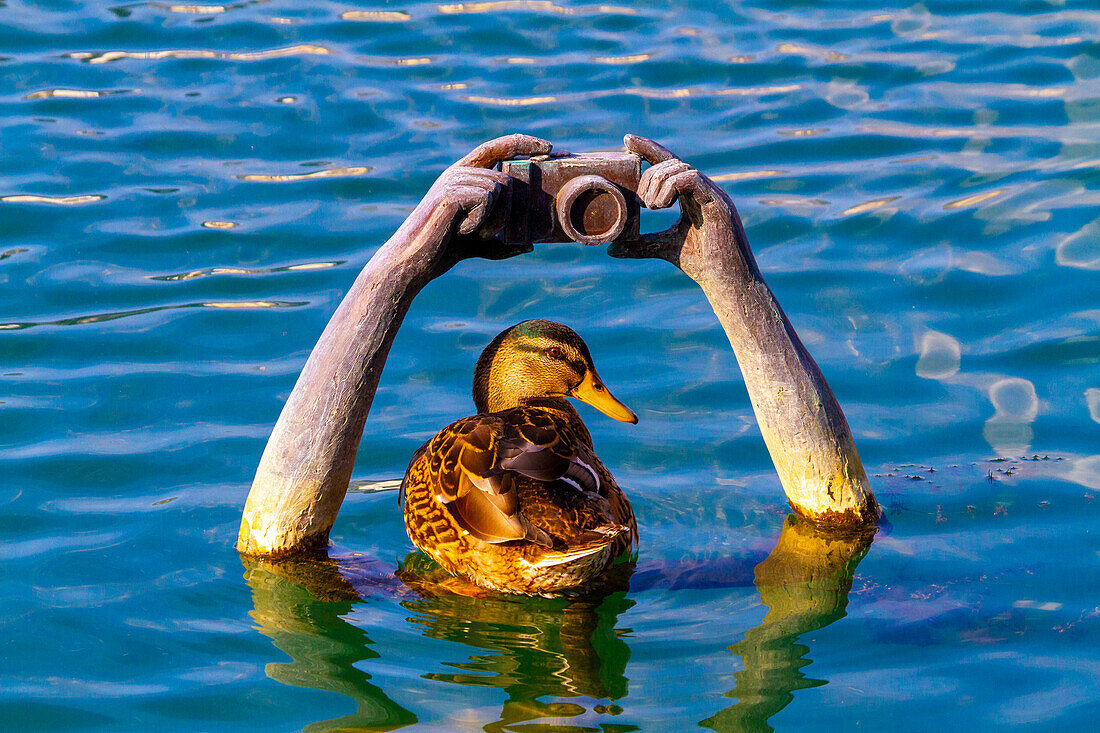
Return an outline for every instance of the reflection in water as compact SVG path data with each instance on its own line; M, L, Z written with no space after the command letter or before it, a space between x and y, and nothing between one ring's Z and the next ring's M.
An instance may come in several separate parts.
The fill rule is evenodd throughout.
M628 7L604 5L569 7L546 0L496 0L488 2L476 2L449 4L442 4L437 7L438 11L445 14L474 13L483 13L507 11L521 11L538 12L561 15L595 14L608 15L636 15L637 11Z
M525 721L581 715L587 712L582 706L559 702L543 702L540 697L582 697L617 700L627 696L626 666L631 653L622 636L629 631L615 628L620 614L636 604L625 595L632 566L616 566L600 590L573 597L549 599L521 598L487 592L472 586L459 587L419 553L410 554L398 575L421 594L418 599L402 601L402 606L414 614L408 621L419 626L426 637L467 645L476 651L455 671L430 673L428 679L464 685L497 687L508 695L496 723L485 727L490 731Z
M867 529L846 534L822 532L811 523L792 514L788 516L776 547L768 557L756 567L755 582L764 604L769 610L760 624L746 633L743 639L729 648L733 653L741 656L743 669L734 675L738 685L726 695L739 701L699 724L716 731L772 731L767 721L791 702L795 690L827 684L825 680L807 679L801 669L811 663L805 657L810 648L798 642L799 636L825 627L844 616L855 569L870 547L875 530Z
M351 177L365 175L371 172L372 167L365 166L357 167L340 167L329 169L324 169L302 174L279 174L275 175L263 174L246 174L235 176L239 179L252 182L292 182L322 178Z
M371 22L407 22L413 17L404 11L347 11L341 14L340 18L344 20Z
M663 588L667 594L682 589L746 583L736 563L717 563L711 573L705 568L650 570L633 575L632 563L614 567L599 591L558 598L523 598L491 593L449 576L417 552L407 557L395 578L385 566L361 558L259 563L246 559L246 580L253 591L253 616L261 631L294 661L267 665L267 676L285 684L340 693L358 703L356 714L311 725L308 730L360 729L392 730L418 721L416 715L395 702L362 671L360 661L380 658L366 632L343 619L365 595L395 596L424 636L469 647L467 660L424 675L424 679L461 685L498 688L507 695L496 722L478 721L488 730L502 730L520 723L578 716L588 712L584 706L560 698L620 701L628 696L629 629L617 628L619 616L636 604L627 594L628 588ZM714 730L772 730L766 721L791 703L794 690L826 683L804 677L807 649L797 638L843 618L855 568L870 546L873 530L843 535L821 533L811 523L790 515L774 550L755 570L755 582L768 612L762 622L729 649L742 658L743 670L734 675L738 686L726 695L739 700L699 724Z
M222 59L249 62L304 55L327 55L333 53L327 47L310 44L300 44L295 46L252 52L229 52L194 49L175 49L155 51L110 51L98 54L83 52L74 52L65 54L66 57L77 59L89 64L102 64L124 59L154 60L171 59Z
M1000 456L1014 456L1025 452L1029 449L1033 436L1032 424L1038 415L1039 401L1033 384L1027 379L1010 377L1000 379L989 388L989 398L996 410L995 414L987 420L983 429L983 436Z
M1100 221L1092 221L1077 231L1063 238L1056 248L1056 261L1059 265L1081 269L1094 270L1100 269Z
M927 379L946 379L954 376L959 372L961 364L961 345L957 339L947 334L932 330L928 330L921 338L920 355L915 368L917 376Z
M767 96L788 93L801 90L803 85L797 84L767 86L714 88L706 87L685 87L670 89L635 86L561 94L518 97L505 97L472 95L462 96L464 101L486 106L511 107L519 107L561 103L568 103L572 104L591 101L608 97L619 97L627 95L650 99L678 99L732 96L747 97Z
M1088 388L1085 392L1086 403L1090 417L1095 422L1100 423L1100 388Z
M10 203L42 203L62 205L74 205L94 202L103 200L107 197L105 195L95 194L57 197L53 196L34 195L26 194L17 194L15 195L8 195L0 197L0 201Z
M252 591L254 609L251 614L261 632L293 660L288 663L269 663L264 670L270 678L287 685L339 693L354 700L359 708L353 715L314 724L304 730L311 731L359 729L386 731L417 722L416 716L390 699L385 692L370 682L371 676L355 666L363 660L380 658L367 632L343 619L360 599L360 594L349 580L341 575L335 563L327 558L314 561L261 562L242 558L246 568L245 578Z
M304 301L223 301L221 302L207 302L185 303L173 305L155 306L132 310L93 314L54 320L0 323L0 330L20 330L40 326L77 326L110 321L164 311L201 308L238 309L274 308L294 308L309 304Z

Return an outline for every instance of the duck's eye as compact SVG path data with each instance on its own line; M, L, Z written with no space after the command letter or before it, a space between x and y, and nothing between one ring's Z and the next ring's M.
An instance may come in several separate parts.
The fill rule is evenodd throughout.
M556 347L550 347L546 352L548 356L554 359L561 359L562 355L560 348Z

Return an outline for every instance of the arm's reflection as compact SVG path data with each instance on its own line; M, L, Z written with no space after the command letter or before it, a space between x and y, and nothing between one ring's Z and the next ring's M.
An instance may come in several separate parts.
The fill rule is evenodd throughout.
M747 560L639 573L632 578L633 566L619 565L599 593L552 599L515 598L486 592L448 578L418 554L412 554L395 579L386 567L359 558L257 563L246 560L246 579L253 592L254 617L261 631L294 660L289 663L267 665L267 675L285 684L336 692L355 700L359 711L348 717L316 724L309 729L392 730L418 721L416 715L397 704L354 665L380 656L364 631L343 619L363 596L377 594L405 598L399 603L426 637L464 644L473 650L464 662L426 663L423 678L456 684L498 688L507 694L497 722L480 721L489 731L524 722L578 716L589 712L581 705L560 700L572 697L615 701L627 697L628 629L617 628L620 614L635 605L625 590L706 588L747 584ZM737 687L726 695L739 701L699 724L715 730L771 730L766 721L792 701L794 690L825 683L805 679L807 647L796 642L799 635L824 627L843 616L855 568L869 547L874 531L842 536L822 533L793 515L787 519L775 550L756 567L755 582L769 613L730 650L742 657L744 669L735 675Z
M739 701L700 723L704 727L719 731L773 731L767 721L791 702L795 690L827 684L825 680L807 679L801 669L812 662L806 656L810 648L797 642L799 636L825 627L844 616L855 569L870 547L875 531L873 527L843 533L836 531L825 533L806 520L793 514L788 516L775 549L756 567L755 581L763 603L769 609L761 623L747 632L741 641L731 646L730 650L741 657L743 669L734 675L738 685L725 695Z
M261 632L293 660L288 663L269 663L264 670L270 678L287 685L339 693L355 701L359 708L353 715L308 726L306 731L349 730L389 731L417 722L416 716L389 698L385 692L370 682L371 676L355 667L358 662L379 657L365 631L343 619L361 597L355 586L341 574L335 562L329 559L273 562L242 558L246 569L245 578L252 591L254 609L251 614Z

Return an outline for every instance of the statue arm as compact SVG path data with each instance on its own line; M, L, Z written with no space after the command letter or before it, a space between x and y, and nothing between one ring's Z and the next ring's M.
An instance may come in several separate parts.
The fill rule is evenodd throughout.
M502 199L510 178L490 168L502 159L550 152L550 143L530 136L513 135L486 142L445 171L396 233L370 259L335 312L310 355L282 411L261 458L244 511L237 544L238 551L252 556L277 557L323 549L345 495L366 419L393 339L414 297L426 284L468 257L504 258L525 250L504 248L493 235L503 226L504 207L495 205Z
M739 216L729 196L710 179L655 142L627 134L626 147L652 164L640 180L638 194L649 209L666 208L679 198L682 215L679 222L664 232L644 237L638 243L614 244L609 252L616 257L665 259L678 267L701 287L726 333L739 364L758 423L789 502L796 511L822 523L867 524L877 520L880 513L843 413L824 377L759 272Z

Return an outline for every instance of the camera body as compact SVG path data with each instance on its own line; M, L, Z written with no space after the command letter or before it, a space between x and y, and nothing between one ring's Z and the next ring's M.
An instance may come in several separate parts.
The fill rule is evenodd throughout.
M606 244L615 241L633 241L639 238L639 202L636 194L641 172L641 157L630 153L600 152L594 153L537 156L530 159L503 161L502 171L513 178L508 222L502 232L504 242L510 244L573 241L588 245Z

